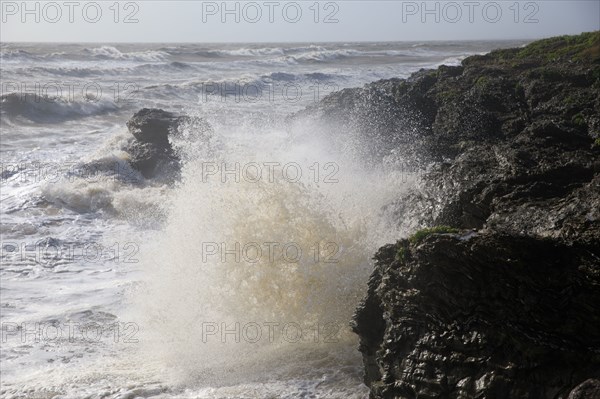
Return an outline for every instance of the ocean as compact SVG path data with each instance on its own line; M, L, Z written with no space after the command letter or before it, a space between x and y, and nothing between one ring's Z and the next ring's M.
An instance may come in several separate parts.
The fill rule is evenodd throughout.
M373 255L380 246L406 235L387 215L384 207L416 184L416 176L408 176L395 159L375 169L358 157L362 143L344 139L345 131L328 131L307 123L288 124L288 116L322 100L329 93L383 79L405 78L422 68L459 64L466 56L526 43L513 41L450 42L214 44L64 44L1 43L1 196L2 260L0 272L2 340L1 363L3 398L367 398L357 337L350 330L351 315L365 293ZM205 119L212 127L209 137L187 129L172 138L172 144L183 162L180 180L145 179L129 166L123 145L130 136L124 123L140 108L158 108Z

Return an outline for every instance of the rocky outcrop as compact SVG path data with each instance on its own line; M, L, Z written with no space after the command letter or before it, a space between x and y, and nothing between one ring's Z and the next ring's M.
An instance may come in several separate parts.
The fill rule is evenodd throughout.
M573 37L563 37L539 41L520 49L496 50L486 55L469 57L463 61L461 66L442 66L435 70L421 70L407 79L393 79L377 81L362 88L346 89L333 93L321 101L290 117L290 123L307 123L318 120L332 135L339 131L341 135L356 134L364 139L363 144L372 148L371 156L385 156L391 153L400 153L407 159L423 164L454 159L474 145L499 143L513 138L538 121L538 132L545 131L550 122L560 122L559 127L567 136L549 132L541 135L559 143L575 139L589 144L600 137L600 115L596 112L600 102L598 91L600 76L599 32Z
M587 380L574 389L569 395L568 399L591 399L600 398L600 380L596 379Z
M418 241L406 240L381 248L377 254L375 270L369 282L367 298L356 312L354 329L359 334L366 370L365 382L371 387L373 398L567 398L572 389L587 379L600 376L600 270L597 255L587 249L568 245L556 240L504 235L487 231L478 233L468 232L461 234L432 234Z
M180 160L169 139L180 134L185 129L193 131L196 139L212 132L209 124L201 118L186 116L180 116L170 112L159 109L152 109L144 108L136 113L127 123L128 131L134 136L127 143L124 149L129 155L128 161L133 168L138 171L146 178L160 177L172 180L178 176L180 169Z
M446 224L463 233L439 234L438 230L423 230L411 238L382 248L376 256L376 265L366 298L355 314L354 327L360 338L366 373L365 381L371 388L372 398L552 398L589 397L600 377L600 75L600 32L548 39L518 49L498 50L486 55L469 57L459 66L420 71L407 80L391 79L334 94L295 116L291 120L315 120L323 126L341 126L371 144L368 156L378 159L396 156L422 169L419 186L388 206L397 223L416 229Z

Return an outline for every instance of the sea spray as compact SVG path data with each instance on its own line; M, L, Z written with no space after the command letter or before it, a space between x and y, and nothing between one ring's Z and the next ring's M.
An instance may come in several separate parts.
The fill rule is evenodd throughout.
M209 152L201 145L182 147L197 154L186 154L182 181L175 193L167 226L142 251L143 282L133 295L134 308L140 318L143 353L168 367L174 379L185 384L232 385L315 373L314 378L349 366L356 373L360 362L356 354L356 341L347 324L362 295L371 267L370 258L375 248L397 232L384 229L385 218L380 209L395 194L407 187L407 180L390 173L384 176L363 169L357 160L333 148L321 137L305 132L300 143L283 131L243 127L238 131L218 131L221 148Z

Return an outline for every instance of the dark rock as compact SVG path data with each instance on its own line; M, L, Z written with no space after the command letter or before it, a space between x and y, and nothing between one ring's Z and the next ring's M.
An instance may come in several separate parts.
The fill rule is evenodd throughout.
M166 175L171 180L176 178L180 169L180 164L179 159L174 153L170 147L161 147L151 143L145 143L134 140L130 140L125 149L129 156L128 161L132 168L140 172L146 178L152 178L161 175Z
M130 165L141 173L145 178L151 178L159 176L169 181L176 179L180 171L180 159L174 150L170 141L174 136L181 135L184 129L193 131L194 137L185 137L186 140L204 138L211 133L212 129L208 123L200 118L183 115L179 116L173 113L159 109L152 109L144 108L136 113L127 123L127 127L134 138L127 143L124 149L130 156L129 161Z
M467 235L430 235L420 242L405 240L380 248L365 300L357 310L354 323L364 361L367 383L373 398L489 398L558 399L596 397L600 372L600 138L600 31L573 37L560 37L533 43L521 49L502 50L465 59L460 67L418 72L407 80L393 79L335 94L291 118L315 118L334 127L338 121L352 121L352 130L366 140L376 136L372 157L394 154L417 163L424 169L417 187L387 207L403 227L411 230L439 225L478 230ZM387 123L378 119L388 115Z
M372 398L566 398L572 388L582 381L600 375L600 274L597 254L581 248L566 245L557 240L512 236L489 232L477 234L432 234L417 242L402 241L380 248L366 298L356 312L353 330L359 335L366 371L365 381L372 389ZM576 392L592 392L586 385Z
M159 109L152 109L144 108L136 113L126 124L131 134L141 143L150 143L162 148L170 147L168 138L170 133L177 128L179 123L178 118L175 114Z
M594 144L600 134L600 58L557 58L549 61L545 58L528 56L529 46L519 50L500 50L485 56L476 56L465 59L462 67L444 67L435 71L420 71L407 80L394 79L377 82L355 92L357 96L376 87L395 102L398 115L422 116L416 126L416 132L405 129L406 123L396 130L377 125L379 132L369 134L388 138L377 153L395 153L408 162L415 162L426 170L417 189L401 197L389 206L398 221L420 227L447 224L464 228L492 228L510 233L558 237L572 239L585 237L590 242L600 239L600 189L597 176L600 166L600 146ZM573 43L590 40L600 49L600 34L595 33L571 39ZM333 112L324 114L326 120L331 113L344 120L344 108L330 105L335 96L326 100ZM367 113L359 119L365 127L370 121ZM402 140L412 141L410 146L397 147ZM566 51L553 44L553 51ZM321 110L321 103L313 107Z
M568 399L596 399L600 398L600 380L596 379L590 379L585 381L579 385L569 394Z

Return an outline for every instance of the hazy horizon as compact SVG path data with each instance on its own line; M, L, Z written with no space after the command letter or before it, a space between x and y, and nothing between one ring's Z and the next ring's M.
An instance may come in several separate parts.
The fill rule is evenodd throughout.
M483 40L471 39L441 40L383 40L377 41L373 40L357 41L300 41L248 42L241 41L239 42L195 42L191 41L171 42L119 42L97 41L65 42L37 41L0 41L0 44L62 44L73 45L96 44L135 45L139 44L148 45L179 44L194 44L217 45L236 45L240 44L247 45L254 45L258 44L271 45L300 44L367 44L371 43L375 44L394 43L437 43L466 42L503 42L526 41L554 37L552 36L545 36L547 37L533 38L497 39L481 39ZM572 35L575 35L586 32L583 31Z
M433 1L421 2L411 1L308 1L275 1L273 2L233 1L222 2L204 1L184 1L92 2L88 1L67 3L30 1L26 2L0 1L1 24L0 31L3 43L286 43L307 43L374 42L532 40L566 34L576 34L600 29L600 2L592 0L566 1L475 1L455 2Z

